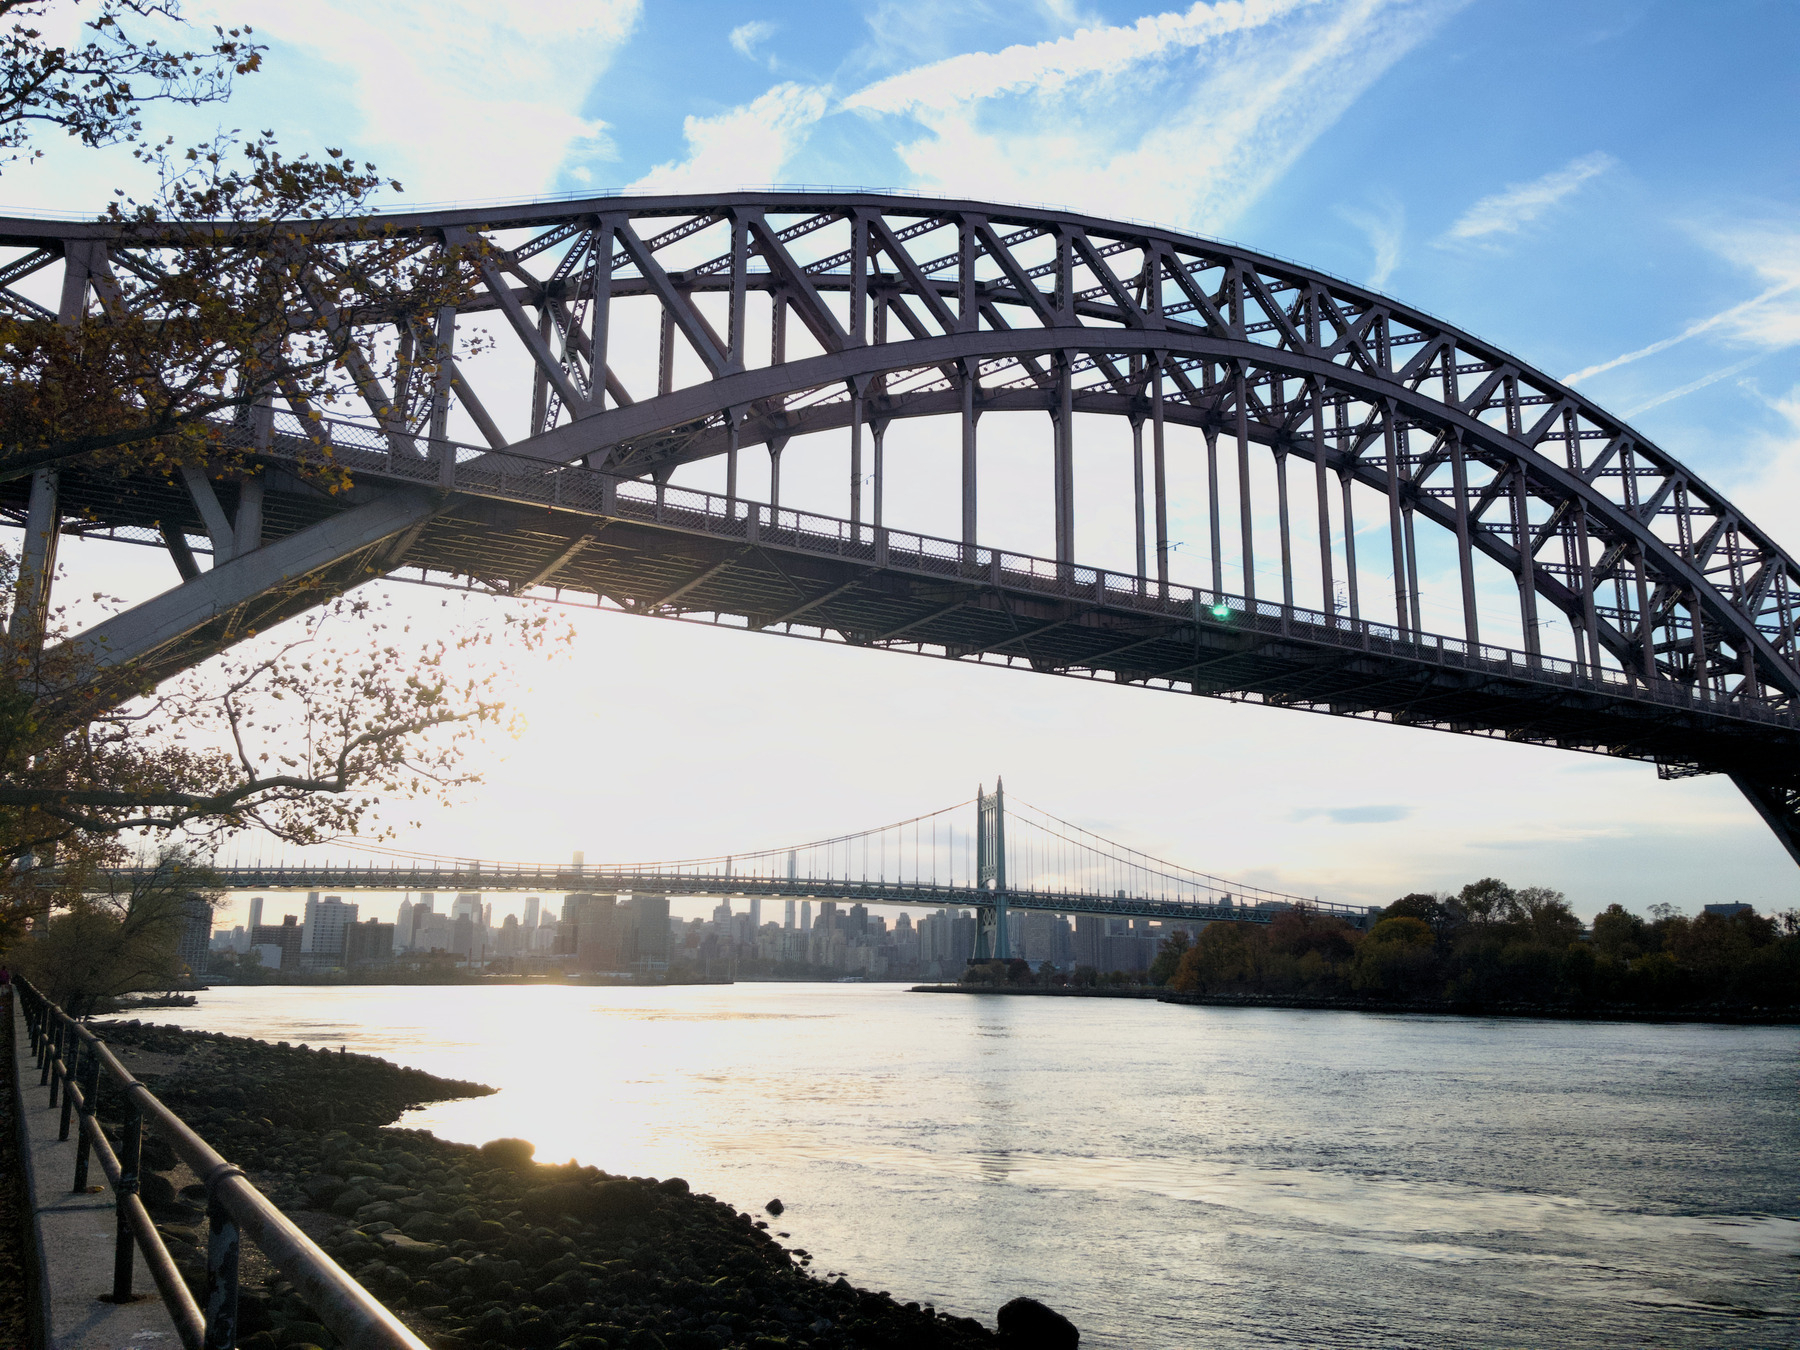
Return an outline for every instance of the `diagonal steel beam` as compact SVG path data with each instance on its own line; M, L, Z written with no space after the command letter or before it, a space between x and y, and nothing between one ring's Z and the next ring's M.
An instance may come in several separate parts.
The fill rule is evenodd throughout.
M422 491L396 490L239 557L100 623L69 640L57 651L76 655L102 672L139 663L242 605L280 589L305 590L308 579L430 516L438 507L433 495Z

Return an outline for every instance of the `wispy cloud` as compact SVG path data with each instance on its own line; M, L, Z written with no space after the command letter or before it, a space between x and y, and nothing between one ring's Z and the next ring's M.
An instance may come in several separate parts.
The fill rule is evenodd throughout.
M661 164L630 185L631 190L666 192L692 191L780 182L784 169L828 107L826 89L788 82L771 89L751 103L710 118L687 117L683 123L688 152L686 159Z
M1396 200L1389 200L1378 208L1338 207L1337 215L1366 235L1374 255L1374 266L1365 283L1372 288L1381 288L1390 279L1400 260L1405 216L1403 205Z
M1772 283L1758 295L1691 323L1677 333L1570 374L1562 382L1571 385L1658 354L1698 336L1714 332L1726 341L1746 343L1770 350L1800 343L1800 228L1781 226L1739 228L1707 235L1707 242L1720 254L1755 271Z
M990 197L1108 204L1109 213L1145 216L1214 231L1230 225L1374 81L1458 6L1399 0L1355 0L1330 7L1311 0L1220 0L1118 26L1088 27L1058 40L953 56L890 76L847 96L843 106L875 118L900 118L924 132L896 147L918 187Z
M533 194L552 188L558 170L570 156L607 157L606 125L576 111L640 19L640 0L564 0L500 7L477 0L316 0L304 6L277 0L191 0L186 13L199 23L252 23L260 36L307 51L346 75L361 118L360 139L386 171L402 178L413 200Z
M1766 357L1768 352L1759 352L1751 357L1705 375L1688 383L1658 395L1627 410L1623 415L1629 419L1743 372Z
M729 35L729 42L732 48L747 59L760 60L755 48L774 34L776 27L773 23L762 20L753 20L741 24L732 29Z
M1338 824L1370 824L1391 823L1407 819L1412 813L1412 807L1394 804L1328 808L1305 808L1295 811L1291 818L1298 822L1318 817L1324 817Z
M1499 234L1515 233L1576 192L1582 185L1613 167L1617 161L1605 153L1595 152L1575 159L1561 168L1530 182L1510 185L1501 192L1481 198L1452 225L1446 236L1454 240L1472 240Z

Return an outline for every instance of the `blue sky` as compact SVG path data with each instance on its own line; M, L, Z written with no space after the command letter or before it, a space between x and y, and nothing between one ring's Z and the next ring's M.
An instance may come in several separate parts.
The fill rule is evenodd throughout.
M250 20L272 47L265 73L245 82L225 124L275 128L289 145L343 144L405 180L407 202L510 199L599 188L681 190L773 182L883 186L1052 203L1230 238L1385 289L1580 385L1721 488L1792 550L1800 547L1800 74L1800 7L1787 0L1266 1L1162 10L1147 5L913 0L857 4L541 3L189 0L194 19ZM851 828L946 802L997 770L1036 804L1207 868L1304 891L1373 901L1493 874L1567 889L1578 907L1738 898L1786 908L1800 875L1729 786L1712 778L1660 785L1648 767L1239 708L624 621L591 619L575 669L600 661L650 709L660 740L578 705L587 675L546 675L534 732L492 755L496 794L479 814L428 819L421 842L512 856L696 854ZM0 193L10 204L73 211L97 205L128 171L118 158L58 150L38 169L9 171ZM598 771L575 793L546 782L546 766L574 737L599 755L635 754L629 785ZM785 747L779 768L717 748L742 740ZM665 785L685 802L678 818L652 804Z

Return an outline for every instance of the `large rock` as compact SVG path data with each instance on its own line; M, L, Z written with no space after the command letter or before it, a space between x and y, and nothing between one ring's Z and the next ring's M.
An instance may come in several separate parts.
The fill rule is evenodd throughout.
M347 1187L334 1198L330 1205L332 1211L346 1217L354 1216L359 1210L373 1202L373 1197L366 1191L355 1185Z
M153 1171L145 1170L139 1177L139 1196L146 1208L152 1211L169 1209L177 1203L177 1194L172 1182L165 1176Z
M1031 1298L1019 1297L1007 1303L998 1311L997 1324L1003 1345L1010 1350L1075 1350L1080 1340L1079 1331L1069 1320L1040 1302Z
M442 1238L449 1233L450 1226L444 1218L428 1211L419 1211L411 1214L400 1226L402 1232L409 1236L423 1240L434 1240Z
M521 1170L530 1165L536 1146L529 1141L513 1138L499 1138L480 1145L480 1152L491 1164Z
M439 1244L421 1241L398 1232L388 1232L380 1235L378 1240L387 1255L410 1265L420 1266L427 1265L443 1260L448 1254L447 1250Z

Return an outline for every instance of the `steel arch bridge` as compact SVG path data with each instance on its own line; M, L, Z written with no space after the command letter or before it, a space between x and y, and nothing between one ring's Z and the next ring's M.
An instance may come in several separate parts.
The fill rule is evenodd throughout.
M75 466L0 485L0 504L25 530L25 585L42 589L58 533L99 534L167 547L180 583L84 635L97 662L163 678L371 576L432 580L617 608L1584 750L1655 762L1663 776L1727 773L1800 862L1800 570L1771 537L1695 474L1578 392L1473 336L1370 291L1280 259L1163 229L1047 210L867 193L789 191L583 200L382 216L314 235L312 266L335 269L372 234L478 258L482 285L453 307L293 315L295 326L343 325L367 419L337 421L275 399L220 435L245 458L227 472L125 482ZM144 273L170 241L104 224L0 220L0 303L35 314L99 313L121 269ZM1040 558L982 544L980 418L1045 413L1054 546ZM1111 569L1082 560L1077 526L1097 504L1076 482L1077 414L1122 417L1129 424L1136 563ZM906 452L885 443L891 427L928 416L960 426L957 538L908 533L886 518L884 490ZM780 456L792 438L827 433L847 452L843 509L827 516L781 505ZM1206 521L1197 576L1172 577L1171 515ZM354 473L352 491L327 495L294 467L325 451ZM739 496L738 461L752 447L769 453L768 501ZM499 334L499 350L469 362L454 355L458 327ZM723 492L688 486L696 473L723 462ZM376 374L382 353L399 350L394 388ZM1442 607L1452 633L1428 632L1423 611Z

